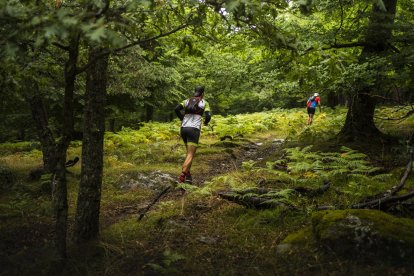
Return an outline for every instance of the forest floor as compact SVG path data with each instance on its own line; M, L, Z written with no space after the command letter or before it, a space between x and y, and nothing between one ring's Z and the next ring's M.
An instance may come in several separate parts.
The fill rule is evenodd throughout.
M205 131L192 168L193 185L179 185L154 205L141 221L137 221L139 213L165 187L176 182L184 156L184 148L178 136L148 144L137 145L125 134L117 145L107 142L101 210L101 229L99 239L81 246L69 243L67 265L59 273L65 275L126 275L187 274L206 275L331 274L335 275L384 274L405 275L413 272L412 265L371 260L358 261L313 248L302 252L281 253L278 246L287 235L310 225L312 215L320 204L347 205L367 196L389 189L398 182L407 160L404 145L388 147L372 145L364 150L356 151L338 145L331 134L337 132L338 126L333 124L332 116L344 116L333 110L325 119L322 115L310 129L303 125L303 114L286 115L286 128L261 130L220 141L222 136ZM52 246L53 230L52 210L47 188L39 181L27 181L27 171L40 165L38 150L3 150L0 164L12 169L18 180L14 188L0 195L0 253L0 275L35 274L50 274L54 261ZM334 187L318 199L308 200L286 197L298 208L294 210L283 208L263 209L248 208L221 198L218 194L223 191L256 187L276 189L285 189L297 186L318 188L327 177ZM350 171L315 167L315 153L320 156L324 154L355 155L344 167L354 166ZM69 239L72 231L80 169L79 164L69 170ZM408 122L397 133L402 137L409 132L414 124ZM80 146L75 143L68 154L72 157L80 155ZM404 192L414 190L413 176L408 179ZM384 125L383 131L397 132L397 127ZM114 142L119 136L107 138Z

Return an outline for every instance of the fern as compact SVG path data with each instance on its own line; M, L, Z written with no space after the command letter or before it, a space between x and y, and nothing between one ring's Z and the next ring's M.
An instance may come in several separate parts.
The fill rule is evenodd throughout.
M251 171L254 167L254 166L256 163L255 161L251 160L247 161L242 162L242 166L241 164L243 170L247 171Z
M289 183L302 183L306 185L316 181L315 179L333 180L340 178L342 183L349 181L355 181L359 183L367 183L373 180L379 181L387 179L387 176L373 178L368 176L377 173L380 169L370 164L367 159L366 155L350 148L346 147L341 147L341 152L326 152L312 151L312 146L308 146L301 149L298 147L286 149L286 159L276 161L267 163L267 171L280 176L280 178ZM289 174L274 169L274 164L287 164Z

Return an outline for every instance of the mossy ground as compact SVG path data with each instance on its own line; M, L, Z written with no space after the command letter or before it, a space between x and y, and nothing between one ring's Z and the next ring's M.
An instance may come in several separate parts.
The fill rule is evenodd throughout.
M178 135L178 123L146 125L143 131L126 130L116 134L108 134L105 144L104 176L101 207L101 228L99 240L80 246L69 243L67 265L60 273L70 275L76 274L105 275L179 274L199 274L203 275L222 274L262 275L275 274L327 274L336 272L340 274L385 273L402 273L410 270L406 267L395 267L381 263L359 264L331 255L310 250L298 255L282 255L277 253L277 246L286 236L311 224L311 217L319 205L346 206L368 196L388 189L398 183L406 161L404 144L377 152L378 144L358 152L367 152L365 170L378 166L382 171L374 173L340 172L333 169L325 170L318 167L311 155L321 151L341 155L341 145L335 144L335 136L343 123L345 110L337 109L317 114L313 126L306 128L306 114L301 110L280 110L214 119L213 128L204 130L192 170L194 185L188 187L184 197L179 190L172 191L156 204L142 221L137 222L138 210L146 205L160 190L172 182L160 180L157 186L148 186L145 177L152 177L155 171L177 179L186 152ZM0 164L10 168L19 178L13 189L0 195L0 236L1 262L7 264L0 269L4 274L46 274L53 263L52 250L53 225L50 195L39 189L40 181L28 182L26 173L41 164L41 155L38 149L27 144L10 146L0 147ZM248 209L221 199L216 195L218 191L259 186L274 189L283 189L300 186L315 188L321 186L325 177L333 183L331 189L321 196L313 199L301 198L289 198L298 207L296 211L279 208L269 210ZM80 170L78 163L68 176L69 220L69 238L73 224ZM297 147L301 149L309 145L314 145L302 160L294 161L285 149ZM396 133L404 140L414 122L410 121ZM69 158L80 155L80 143L74 143L69 152ZM396 129L390 120L381 126L383 131L391 132ZM402 193L414 188L414 177L410 177ZM349 159L345 165L362 166L357 159ZM223 142L219 138L227 135L234 138ZM30 256L39 251L43 252L36 259ZM282 168L278 167L277 160L284 160ZM276 139L285 139L283 143Z

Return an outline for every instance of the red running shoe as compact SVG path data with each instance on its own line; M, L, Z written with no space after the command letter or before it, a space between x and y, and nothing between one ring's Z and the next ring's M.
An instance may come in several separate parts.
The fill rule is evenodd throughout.
M184 183L186 178L186 173L184 172L183 171L179 177L179 181L178 182L180 183Z

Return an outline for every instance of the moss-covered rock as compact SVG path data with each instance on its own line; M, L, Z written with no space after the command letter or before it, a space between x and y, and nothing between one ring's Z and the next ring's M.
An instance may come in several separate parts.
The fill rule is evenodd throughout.
M287 248L286 244L296 248L303 247L310 244L314 244L339 256L354 259L376 259L397 262L407 262L411 261L414 254L414 220L403 218L398 218L377 210L332 210L318 212L313 215L311 226L298 232L288 235L281 244L281 248Z

